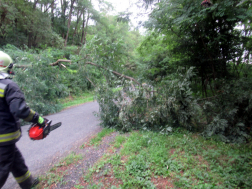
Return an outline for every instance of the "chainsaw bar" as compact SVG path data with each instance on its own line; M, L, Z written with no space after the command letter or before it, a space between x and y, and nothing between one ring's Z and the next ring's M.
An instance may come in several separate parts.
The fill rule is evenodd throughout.
M59 122L55 124L51 126L50 127L50 131L52 131L61 126L62 124L63 123Z

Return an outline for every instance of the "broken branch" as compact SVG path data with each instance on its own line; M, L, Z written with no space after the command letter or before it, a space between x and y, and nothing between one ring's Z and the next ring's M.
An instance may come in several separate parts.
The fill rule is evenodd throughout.
M134 81L136 83L141 86L141 85L137 80L133 78L122 74L115 71L112 71L113 74L118 76L123 77L130 80ZM104 67L91 62L87 62L84 64L87 64L94 65L94 66L102 68L108 71L110 71L108 69Z
M71 60L61 59L59 59L55 62L48 65L53 66L59 65L60 62L69 62L71 65Z

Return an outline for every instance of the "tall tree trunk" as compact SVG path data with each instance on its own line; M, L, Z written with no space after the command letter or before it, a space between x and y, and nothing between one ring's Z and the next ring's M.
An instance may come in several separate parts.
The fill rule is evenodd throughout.
M82 44L85 44L86 42L86 38L88 26L88 20L89 22L90 13L88 9L88 14L85 28L84 40ZM90 4L91 2L91 0L90 0Z
M73 37L74 38L76 34L78 25L80 20L80 18L82 15L82 11L80 11L78 9L77 16L76 24L74 32ZM80 14L78 13L80 12Z
M84 41L85 29L85 11L83 11L83 17L82 28L82 32L81 43L82 45Z
M71 17L73 8L73 3L74 5L75 0L71 0L71 4L69 14L68 27L67 34L66 35L65 42L64 46L68 45L67 44L68 37L70 28L71 21Z
M33 35L34 35L33 31L28 31L28 46L30 49L35 42L32 40L34 39ZM39 0L35 0L33 6L34 12L36 8L36 4L37 4ZM31 22L33 26L33 21L31 21Z
M67 4L66 0L60 0L61 4L61 17L63 20L62 26L63 24L65 27L65 18L66 18L65 14L67 6ZM65 32L66 31L62 30L62 36L63 40L65 37Z
M39 0L35 0L33 5L33 9L35 9L37 4Z
M28 34L28 48L31 48L32 46L33 35L32 32L29 31Z
M51 18L52 26L53 28L54 15L54 4L55 6L54 1L56 0L52 0L51 7Z

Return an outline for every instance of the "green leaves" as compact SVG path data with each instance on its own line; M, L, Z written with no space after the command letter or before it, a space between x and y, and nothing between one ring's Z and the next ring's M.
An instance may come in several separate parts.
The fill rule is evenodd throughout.
M71 95L77 95L82 93L89 89L93 88L90 83L84 76L83 70L79 69L78 64L74 62L70 65L65 65L73 71L71 73L66 69L62 67L48 65L59 59L62 59L65 54L64 50L55 49L49 48L46 50L42 51L38 54L35 50L28 49L27 51L23 51L11 45L7 45L4 50L7 53L12 57L15 64L14 69L16 74L13 79L19 86L24 93L29 106L40 114L46 115L60 111L63 107L60 103L58 99L64 98ZM72 56L73 60L76 58L74 54L75 48L72 47L65 50ZM16 68L15 66L24 66L20 68ZM100 75L94 75L98 78Z
M204 134L210 136L215 135L219 135L220 139L226 142L235 142L240 143L251 140L250 128L251 116L251 83L250 79L243 78L237 80L223 83L222 92L217 96L211 100L211 106L208 106L208 108L204 109L205 115L208 116L209 122L208 126ZM206 104L210 104L207 101Z

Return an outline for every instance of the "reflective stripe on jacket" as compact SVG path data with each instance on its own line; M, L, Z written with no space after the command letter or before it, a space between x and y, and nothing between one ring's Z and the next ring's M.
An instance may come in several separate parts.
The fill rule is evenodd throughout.
M19 118L23 119L26 121L33 121L35 113L34 111L29 108L26 104L24 95L16 83L9 79L0 79L0 146L11 144L16 142L20 139L21 135L21 131L19 122Z

